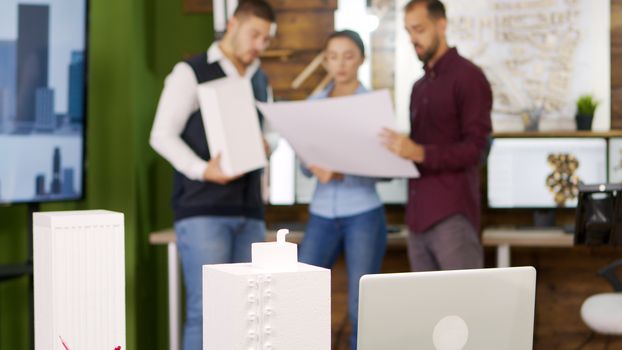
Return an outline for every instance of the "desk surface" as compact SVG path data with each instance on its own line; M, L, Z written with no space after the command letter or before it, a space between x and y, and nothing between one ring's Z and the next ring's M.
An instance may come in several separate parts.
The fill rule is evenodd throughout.
M154 245L163 244L174 243L176 240L175 232L172 228L170 229L164 229L159 231L153 232L149 235L149 242ZM291 231L287 236L287 241L295 243L300 243L302 239L303 235L303 231ZM276 231L267 230L266 235L266 241L276 241Z
M499 227L497 228L488 228L483 231L482 238L482 242L484 246L495 246L507 244L513 246L555 247L569 247L573 245L573 235L565 233L560 229L518 229L511 227ZM149 235L149 242L154 245L171 243L175 242L175 234L173 229L166 229L154 232ZM404 227L400 232L388 234L388 246L402 246L406 244L406 238L408 234L407 229ZM295 243L300 243L303 236L303 231L292 231L288 236L288 241ZM273 241L276 239L276 231L268 230L266 240Z
M484 230L483 237L483 244L486 246L494 246L506 244L513 246L517 246L552 247L569 247L573 246L574 236L565 232L560 229L517 229L513 227L488 228Z
M171 229L164 229L159 231L153 232L149 235L149 243L155 245L160 245L174 243L176 240L174 229L170 228ZM405 227L398 232L388 234L388 247L397 246L404 246L408 232ZM304 233L301 231L291 231L287 236L287 241L294 243L301 243ZM272 230L266 230L266 241L276 241L276 231Z

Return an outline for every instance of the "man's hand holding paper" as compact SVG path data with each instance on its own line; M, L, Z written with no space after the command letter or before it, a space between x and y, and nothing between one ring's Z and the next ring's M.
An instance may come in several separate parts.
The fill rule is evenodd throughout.
M401 134L391 129L385 128L380 132L380 137L385 147L398 156L405 159L411 160L417 163L422 163L425 159L425 150L423 146L416 143L409 137L406 135Z

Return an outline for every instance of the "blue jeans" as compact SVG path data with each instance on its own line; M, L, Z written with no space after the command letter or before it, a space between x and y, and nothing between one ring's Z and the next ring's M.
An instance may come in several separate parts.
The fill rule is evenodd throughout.
M186 294L186 321L184 329L183 350L203 350L202 337L202 266L208 264L215 264L249 262L251 258L251 244L255 242L261 242L265 240L265 221L240 217L201 216L178 220L175 225L177 244L183 271Z
M299 261L305 263L326 268L331 268L342 250L344 251L348 276L348 312L352 327L352 335L350 341L352 350L356 349L358 320L359 279L366 274L379 273L386 248L387 240L387 233L383 206L363 213L351 216L331 219L311 214L304 237L299 249Z

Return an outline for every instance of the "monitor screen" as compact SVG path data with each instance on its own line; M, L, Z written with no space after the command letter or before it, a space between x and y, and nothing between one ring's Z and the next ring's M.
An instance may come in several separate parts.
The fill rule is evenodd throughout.
M494 140L487 164L487 186L488 204L490 208L539 208L576 207L579 181L586 184L607 183L607 147L605 139L587 138L498 138Z
M83 194L84 152L84 134L86 83L87 0L1 0L0 5L0 203L37 202L79 199Z

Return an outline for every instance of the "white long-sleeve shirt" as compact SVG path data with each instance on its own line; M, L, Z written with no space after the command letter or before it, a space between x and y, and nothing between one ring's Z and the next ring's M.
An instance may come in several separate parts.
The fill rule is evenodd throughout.
M197 93L198 82L191 66L185 62L177 63L171 73L167 76L157 109L149 140L151 147L164 158L178 171L191 180L203 180L203 175L207 167L207 162L199 157L182 139L181 135L191 114L199 108ZM218 62L227 76L241 76L232 62L224 55L219 46L219 42L214 42L207 51L208 63ZM257 58L246 70L243 78L250 80L260 66ZM268 138L270 146L276 143L278 136L271 134Z

